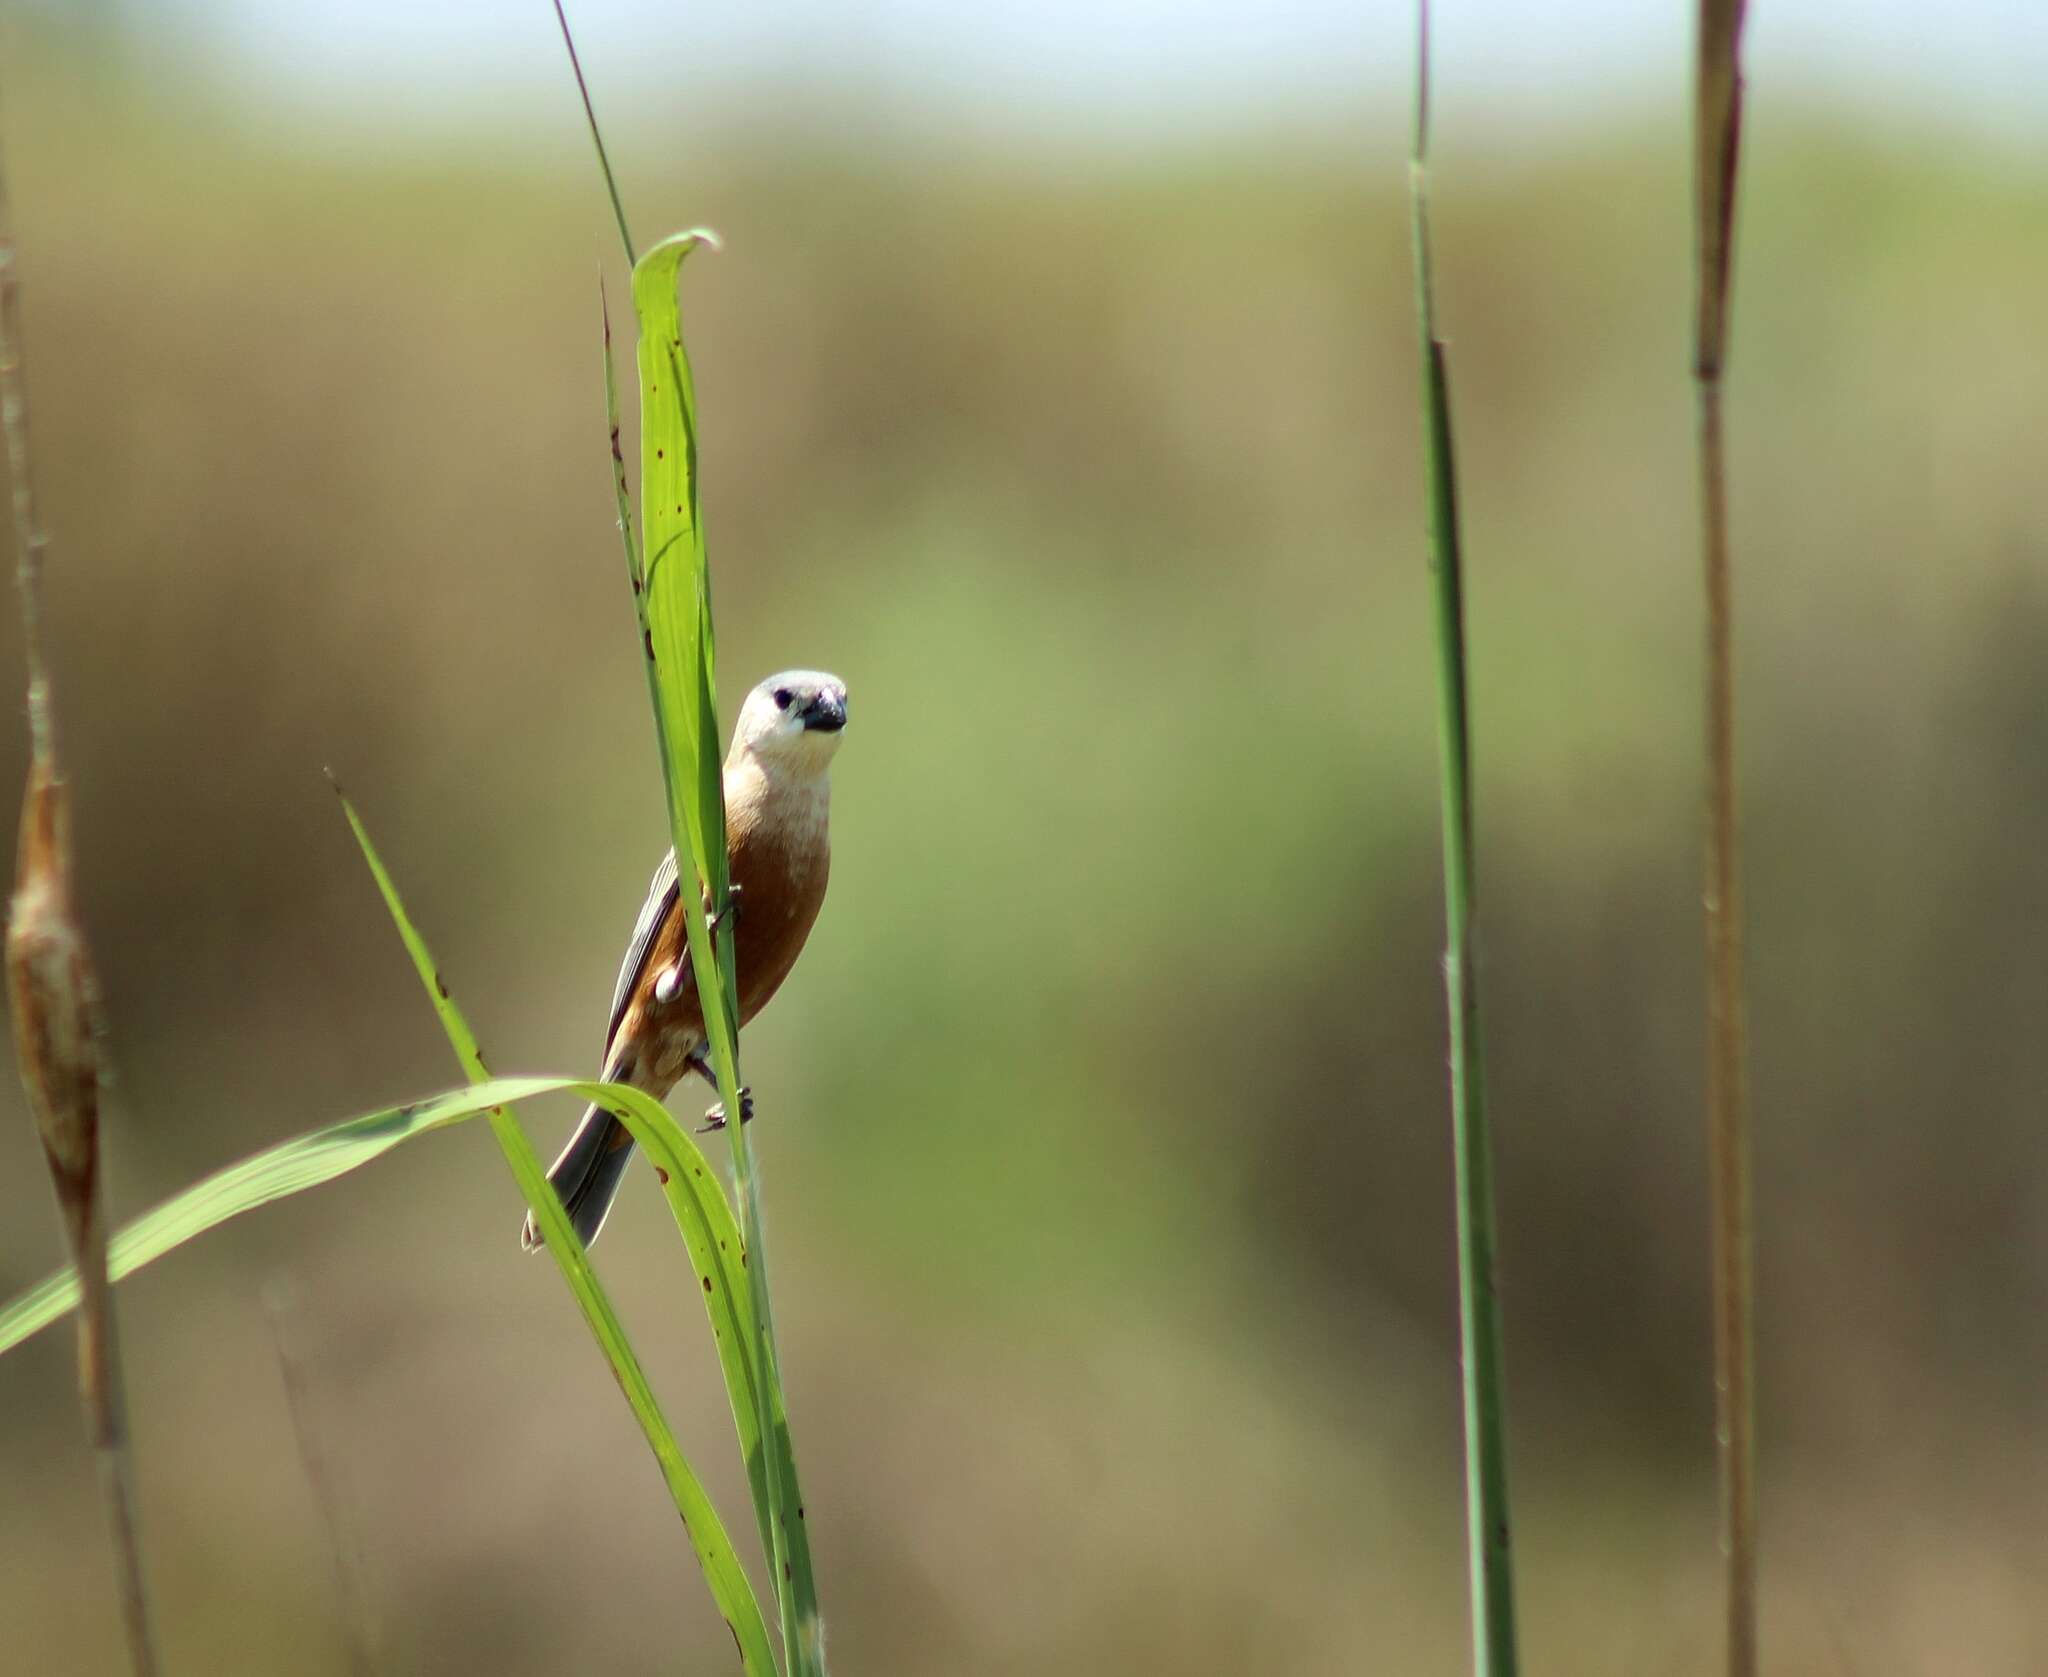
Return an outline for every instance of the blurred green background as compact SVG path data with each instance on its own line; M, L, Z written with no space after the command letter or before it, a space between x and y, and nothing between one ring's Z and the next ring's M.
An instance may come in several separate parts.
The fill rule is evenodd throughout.
M667 109L632 90L611 100L635 232L709 223L728 250L691 266L686 299L728 707L760 675L821 664L848 678L854 725L835 774L835 891L798 977L748 1037L779 1311L835 1666L842 1673L1395 1672L1450 1677L1466 1658L1436 797L1398 96L1363 126L1306 121L1278 95L1222 129L1166 116L1037 145L910 119L877 90L817 72ZM109 1122L111 1199L123 1215L254 1147L459 1080L319 771L355 795L497 1069L592 1071L614 967L664 832L604 461L595 282L624 297L613 236L567 81L312 135L129 13L17 20L7 38L5 123L85 904L123 1080ZM2013 1677L2048 1669L2048 166L2028 147L1761 88L1750 129L1731 397L1757 1119L1765 1643L1774 1670ZM1718 1656L1697 913L1696 628L1681 68L1659 67L1658 99L1537 135L1453 123L1435 192L1471 562L1484 926L1521 1583L1529 1669L1705 1673ZM146 1543L172 1670L433 1673L725 1669L726 1638L650 1461L551 1266L523 1259L516 1190L481 1129L410 1146L362 1176L235 1224L122 1290ZM109 1571L62 1331L0 1360L0 1623L19 1669L112 1674ZM598 1256L731 1527L750 1528L690 1275L663 1207L637 1174ZM0 1288L26 1286L60 1257L39 1155L12 1079L0 1090ZM18 784L23 730L0 736L0 782ZM574 1114L527 1115L546 1153Z

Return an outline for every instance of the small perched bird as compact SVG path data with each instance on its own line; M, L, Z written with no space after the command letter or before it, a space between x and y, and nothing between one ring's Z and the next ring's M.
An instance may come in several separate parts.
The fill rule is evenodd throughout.
M723 773L731 883L739 1021L743 1027L770 1000L791 970L820 911L829 875L829 768L847 721L845 683L820 671L788 671L754 687L742 707ZM687 1071L716 1084L707 1060L705 1027L678 900L676 857L672 849L656 870L619 974L608 1022L602 1076L664 1098ZM548 1174L584 1244L595 1241L613 1202L634 1146L629 1131L614 1115L592 1105ZM529 1213L522 1236L527 1251L538 1249L543 1238ZM705 1114L714 1128L726 1121L722 1105ZM742 1090L742 1122L752 1113Z

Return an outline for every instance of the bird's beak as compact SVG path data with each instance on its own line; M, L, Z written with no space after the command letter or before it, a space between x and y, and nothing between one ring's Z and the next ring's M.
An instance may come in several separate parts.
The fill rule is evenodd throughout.
M845 727L847 719L846 697L843 691L824 690L820 692L805 705L799 715L806 731L839 732Z

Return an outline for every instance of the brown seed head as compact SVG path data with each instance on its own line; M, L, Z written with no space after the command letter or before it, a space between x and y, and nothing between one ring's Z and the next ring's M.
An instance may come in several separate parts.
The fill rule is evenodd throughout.
M6 938L6 957L19 1067L67 1218L79 1217L90 1203L96 1169L100 1071L98 994L86 942L71 909L68 797L63 782L45 765L31 769L20 836L17 879Z

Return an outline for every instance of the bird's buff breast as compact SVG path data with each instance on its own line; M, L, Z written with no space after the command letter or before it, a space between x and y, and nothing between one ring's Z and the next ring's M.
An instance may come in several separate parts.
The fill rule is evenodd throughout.
M790 973L820 912L829 875L829 850L821 823L732 821L730 858L732 881L739 889L739 905L733 933L742 1027L766 1005ZM630 1081L660 1096L679 1080L705 1041L702 1009L694 985L683 985L666 1004L654 998L653 983L662 970L689 963L685 916L674 909L666 917L648 961L632 1017L622 1022L623 1034L639 1041Z

